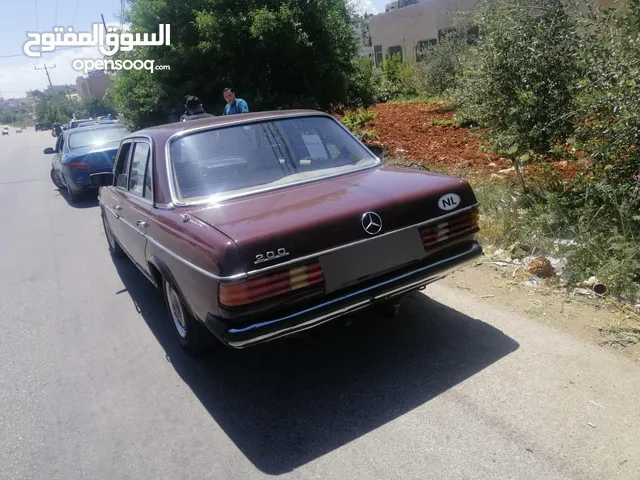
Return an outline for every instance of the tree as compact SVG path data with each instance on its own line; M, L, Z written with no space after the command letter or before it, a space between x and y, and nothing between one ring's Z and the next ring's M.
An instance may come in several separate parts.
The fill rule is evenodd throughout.
M126 19L132 24L132 31L150 32L157 31L158 23L171 23L171 46L139 48L131 52L121 52L121 58L154 60L156 65L170 65L170 71L149 72L132 70L117 72L114 88L114 97L118 107L134 127L163 122L172 109L181 108L181 100L185 94L195 94L202 99L207 110L217 113L223 108L222 90L229 85L248 101L252 110L304 107L328 109L337 104L344 104L352 92L351 79L356 67L352 62L357 52L357 40L353 34L352 9L344 0L166 0L133 0Z
M458 99L466 116L491 129L491 142L501 154L509 156L519 155L530 150L541 153L548 152L553 143L570 133L573 127L572 117L575 88L580 74L576 54L578 42L577 15L570 13L566 0L483 0L470 18L479 28L481 36L477 46L472 48L463 67L463 85Z

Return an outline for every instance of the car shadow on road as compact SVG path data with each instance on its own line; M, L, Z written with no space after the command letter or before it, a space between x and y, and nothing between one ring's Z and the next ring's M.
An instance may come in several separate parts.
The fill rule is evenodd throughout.
M348 328L337 322L285 340L241 351L222 349L199 361L185 354L178 343L160 291L155 289L128 259L113 259L119 274L144 320L163 348L176 371L219 425L248 459L265 474L277 475L291 471L352 441L420 406L518 349L518 343L487 323L472 318L416 292L406 297L399 318L388 320L373 311L365 311L353 317L354 323Z
M96 207L99 205L96 193L90 192L83 193L79 199L75 202L71 202L68 192L63 188L55 188L55 191L59 193L67 202L69 206L79 209L92 208Z

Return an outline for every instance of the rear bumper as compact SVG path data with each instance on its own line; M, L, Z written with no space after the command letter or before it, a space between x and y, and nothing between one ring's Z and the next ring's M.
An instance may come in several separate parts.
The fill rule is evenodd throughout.
M273 318L267 318L248 325L238 326L230 326L218 317L209 314L206 319L206 325L217 337L230 347L241 349L270 341L315 327L327 322L367 307L375 303L398 296L438 280L455 270L471 262L483 254L479 243L473 242L465 249L425 265L356 287L352 290L330 298L324 298L318 303L303 307L298 311Z
M73 171L67 168L64 173L66 182L73 193L80 193L92 191L97 191L98 187L93 186L90 181L90 175L97 173L109 172L112 170L102 169L97 169L88 171L76 172L78 171Z

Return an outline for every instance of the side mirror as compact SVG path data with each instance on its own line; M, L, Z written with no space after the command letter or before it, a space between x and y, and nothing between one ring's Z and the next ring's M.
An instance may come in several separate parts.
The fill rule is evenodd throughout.
M370 146L368 147L379 159L383 159L385 155L385 151L383 147L377 146Z
M45 148L43 153L46 154L54 154L55 152L55 151L52 147L49 147Z
M102 173L90 174L90 182L93 187L112 186L114 181L114 176L112 172L104 172Z

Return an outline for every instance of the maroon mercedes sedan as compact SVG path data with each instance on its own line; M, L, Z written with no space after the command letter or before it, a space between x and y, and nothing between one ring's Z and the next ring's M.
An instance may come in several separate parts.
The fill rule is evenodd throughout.
M444 175L387 166L333 117L317 111L281 111L218 117L165 125L131 133L121 142L112 173L94 174L91 181L97 186L104 228L110 251L116 256L127 255L150 281L162 290L180 343L190 352L199 352L219 340L229 347L244 348L305 330L378 303L393 316L403 295L437 280L483 254L474 237L478 230L478 202L468 182Z

